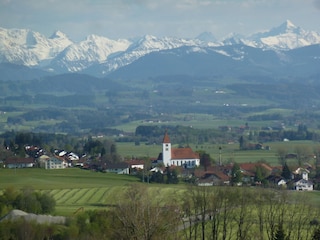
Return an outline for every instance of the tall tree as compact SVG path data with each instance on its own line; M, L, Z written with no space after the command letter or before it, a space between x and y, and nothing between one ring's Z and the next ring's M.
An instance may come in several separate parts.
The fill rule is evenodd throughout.
M245 140L243 136L240 136L239 141L239 149L242 150L245 148Z
M320 238L320 227L319 227L315 229L312 237L312 240L319 240Z
M160 197L151 199L151 196L146 185L131 185L125 193L116 210L115 211L115 221L114 225L116 230L116 238L121 239L140 239L144 240L157 239L175 239L175 235L179 220L180 220L180 215L176 212L180 212L175 200L170 197L170 202Z
M274 240L287 240L287 238L282 225L279 225L276 231L274 238Z
M280 164L283 165L284 165L286 160L286 156L288 152L288 149L284 147L278 147L276 150L276 154L278 158Z
M231 171L231 183L233 186L238 184L242 182L242 173L240 167L241 166L237 163L234 163Z
M281 176L287 180L291 179L291 172L286 162L285 161L284 167L283 165Z
M301 166L302 166L304 162L305 162L309 159L309 155L310 156L312 151L311 150L308 146L302 145L299 145L295 146L294 150L297 155L298 165Z

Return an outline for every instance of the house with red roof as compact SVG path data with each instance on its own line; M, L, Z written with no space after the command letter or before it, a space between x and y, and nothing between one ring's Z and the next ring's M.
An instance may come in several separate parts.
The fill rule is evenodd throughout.
M160 153L158 158L156 162L161 163L165 166L181 166L185 168L194 168L200 165L200 158L199 154L193 151L190 147L182 148L172 148L171 146L171 142L168 134L166 130L163 140L162 145L162 153Z
M230 183L230 176L229 176L224 172L224 168L220 166L216 166L214 167L208 167L207 170L197 169L195 170L194 175L197 179L197 185L202 186L224 185L229 185Z
M35 166L35 162L33 158L29 157L30 158L13 157L10 157L4 161L4 167L7 168L31 168Z

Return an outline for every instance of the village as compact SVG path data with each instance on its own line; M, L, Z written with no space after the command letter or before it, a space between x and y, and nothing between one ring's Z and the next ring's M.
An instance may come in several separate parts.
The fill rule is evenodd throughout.
M205 157L201 157L199 153L194 151L189 147L172 148L169 135L166 130L162 143L162 148L159 148L159 156L147 159L139 159L133 158L129 160L113 162L100 159L93 159L86 155L80 156L73 152L62 150L54 150L53 154L48 154L43 148L36 146L25 146L26 157L19 157L15 156L9 157L3 161L2 166L9 169L24 168L41 168L49 170L77 167L85 170L102 172L107 173L133 175L141 178L141 181L151 183L173 183L167 180L173 175L177 179L174 183L182 182L191 183L200 186L220 186L224 185L241 186L260 186L301 191L314 191L320 182L320 176L316 172L316 168L309 164L302 166L292 166L284 165L272 166L266 162L232 163L222 164L221 161L212 165ZM293 158L292 154L286 158Z

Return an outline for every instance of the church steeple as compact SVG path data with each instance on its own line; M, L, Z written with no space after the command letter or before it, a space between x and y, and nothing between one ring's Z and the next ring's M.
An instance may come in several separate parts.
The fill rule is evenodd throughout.
M165 134L163 140L162 157L163 162L164 166L169 166L171 165L170 160L171 162L171 144L169 136L167 132L167 130L166 129Z
M163 140L163 144L166 143L170 143L170 140L169 136L167 132L167 131L166 129L165 134Z

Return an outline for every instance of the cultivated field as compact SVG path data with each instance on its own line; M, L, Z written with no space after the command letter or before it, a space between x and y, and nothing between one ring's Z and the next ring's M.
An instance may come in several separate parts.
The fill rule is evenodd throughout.
M36 190L50 193L56 201L56 210L55 215L63 215L70 216L78 212L93 209L111 207L119 202L124 191L130 184L138 183L139 179L133 176L123 175L119 175L111 173L103 173L84 170L76 168L53 170L35 169L0 169L0 191L10 186L19 189L26 187L31 187ZM155 196L165 196L185 191L183 185L167 185L149 184L149 191Z

